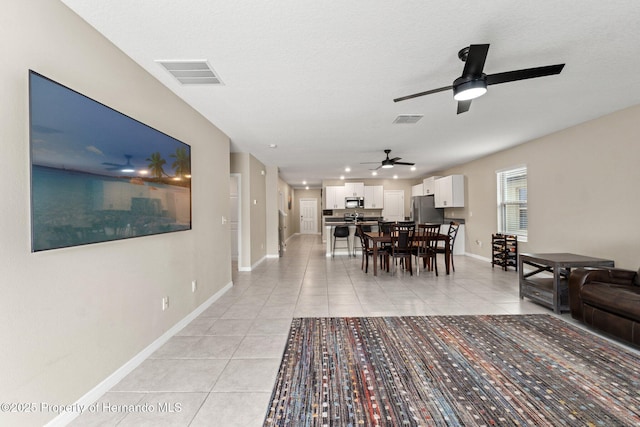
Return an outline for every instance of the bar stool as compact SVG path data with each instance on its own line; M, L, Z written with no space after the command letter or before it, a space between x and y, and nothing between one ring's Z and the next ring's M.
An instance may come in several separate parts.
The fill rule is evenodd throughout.
M348 255L351 256L349 249L348 239L349 235L349 227L347 226L341 225L343 226L335 226L333 234L333 239L332 258L334 257L336 245L336 241L340 238L344 238L347 244L346 248L347 250Z

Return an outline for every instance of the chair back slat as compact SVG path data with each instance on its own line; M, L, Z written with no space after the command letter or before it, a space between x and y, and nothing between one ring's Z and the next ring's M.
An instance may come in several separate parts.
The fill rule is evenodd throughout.
M449 225L448 233L449 237L449 244L452 249L458 232L459 227L459 223L455 222L456 221L451 221Z

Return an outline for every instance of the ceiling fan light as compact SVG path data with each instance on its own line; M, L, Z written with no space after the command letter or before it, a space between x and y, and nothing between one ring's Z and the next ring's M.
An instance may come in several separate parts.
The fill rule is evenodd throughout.
M395 167L392 165L394 164L387 163L389 164L384 164L380 167L387 169Z
M458 85L453 87L454 95L454 99L457 101L462 101L471 100L481 96L487 92L486 82L482 79L475 80L470 80L462 83Z

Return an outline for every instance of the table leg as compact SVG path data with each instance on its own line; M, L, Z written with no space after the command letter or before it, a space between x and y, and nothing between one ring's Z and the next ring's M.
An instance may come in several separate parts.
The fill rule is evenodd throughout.
M376 276L377 276L377 268L378 250L378 246L376 242L372 240L370 240L371 243L373 247L373 275Z
M553 309L556 314L561 314L560 307L560 291L559 293L560 273L559 268L556 264L553 269L553 287L552 291L553 303Z
M520 255L518 258L518 264L519 284L519 294L520 300L524 298L523 292L524 280L524 264L523 259ZM492 266L493 268L493 263Z

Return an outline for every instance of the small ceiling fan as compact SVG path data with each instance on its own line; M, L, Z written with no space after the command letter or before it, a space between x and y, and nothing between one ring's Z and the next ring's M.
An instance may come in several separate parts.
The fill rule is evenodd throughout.
M111 167L105 168L105 169L109 171L134 172L134 167L131 162L131 158L134 156L128 154L124 154L124 156L127 160L125 164L119 164L107 162L103 162L102 164Z
M460 50L457 56L465 63L462 75L454 81L452 85L393 99L397 102L452 89L454 94L454 99L458 101L457 114L469 111L472 100L486 93L488 85L498 84L527 79L559 74L562 70L565 64L559 64L511 71L486 75L483 70L489 47L489 44L473 44Z
M377 170L381 168L392 168L396 165L405 165L412 166L416 163L400 162L398 161L402 159L398 157L391 159L389 157L390 149L385 149L386 157L377 168L372 170ZM375 164L380 162L364 162L360 164Z

